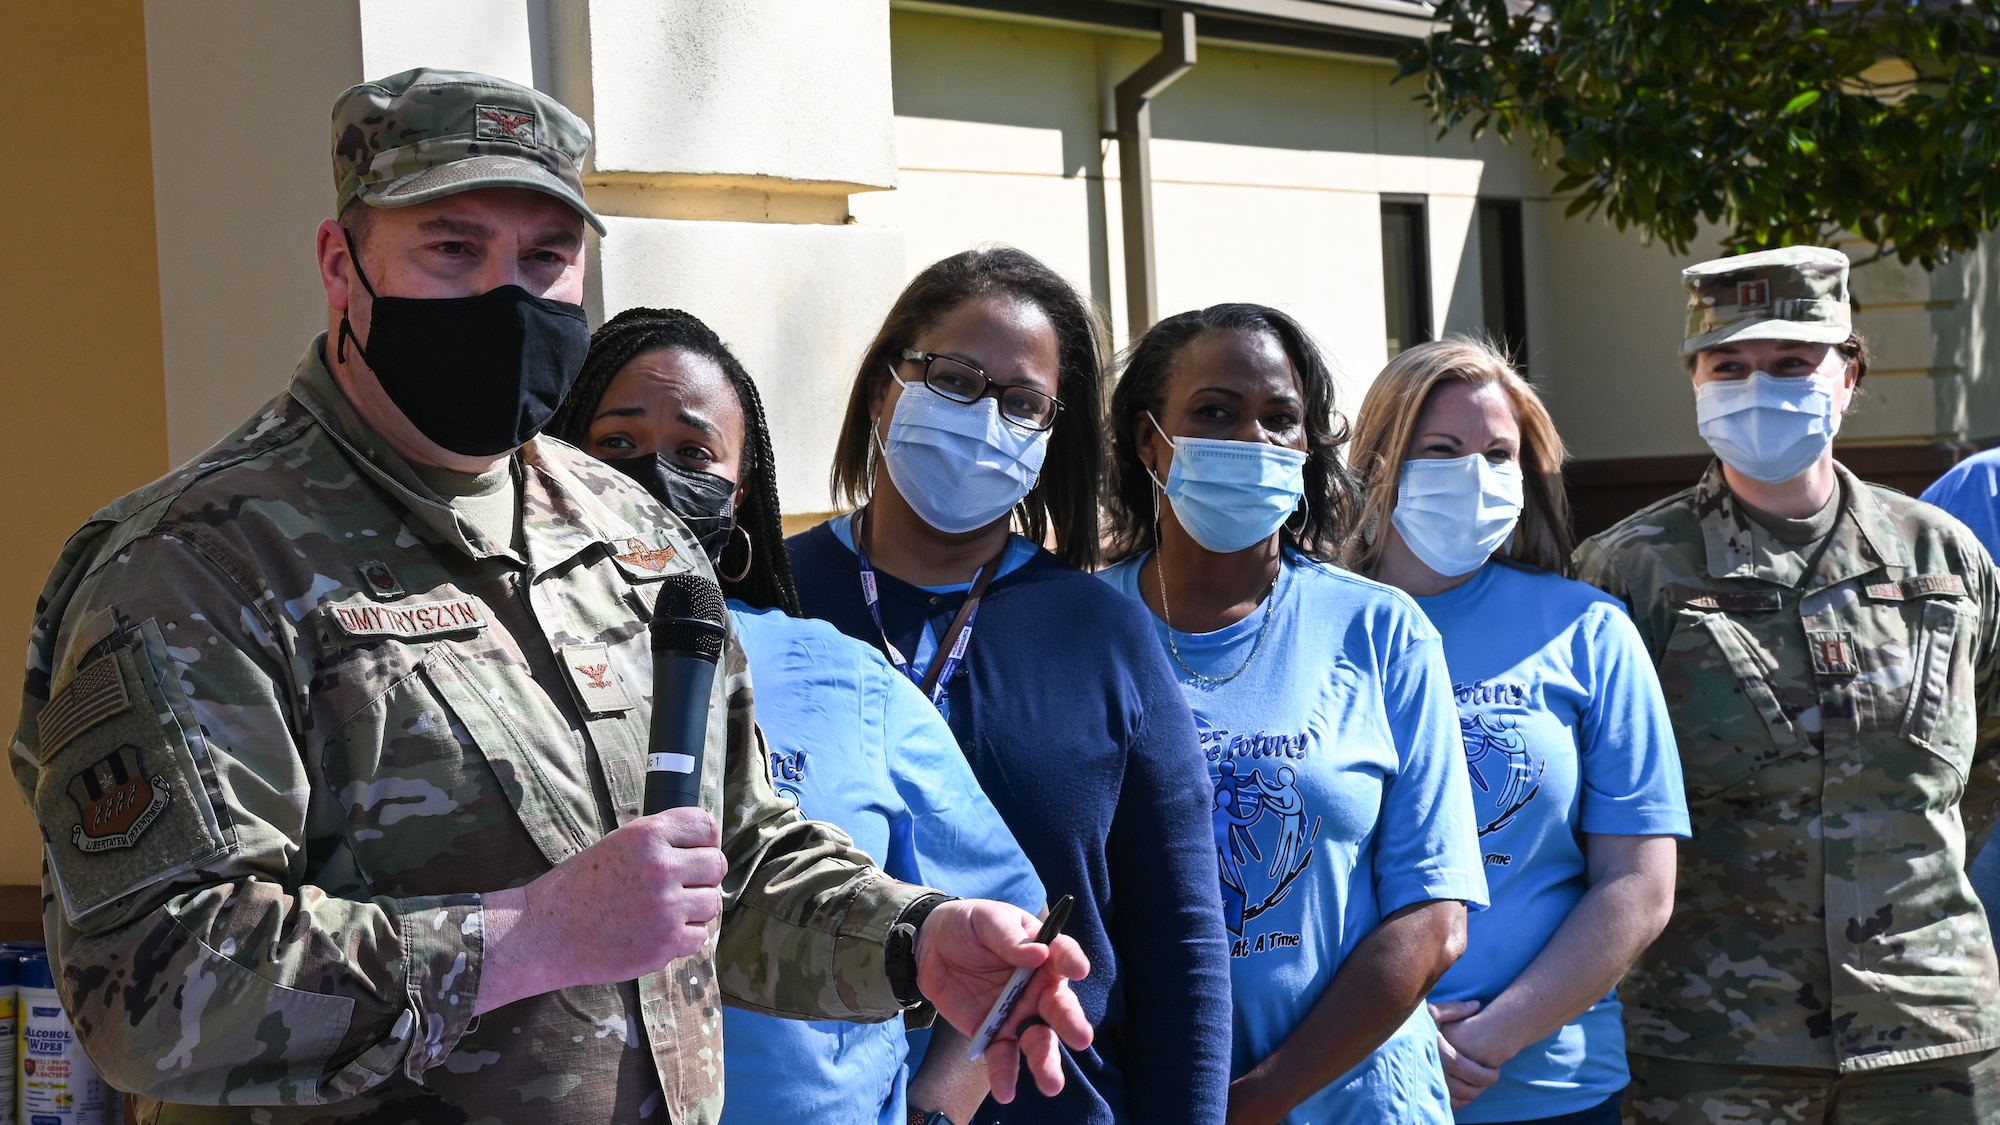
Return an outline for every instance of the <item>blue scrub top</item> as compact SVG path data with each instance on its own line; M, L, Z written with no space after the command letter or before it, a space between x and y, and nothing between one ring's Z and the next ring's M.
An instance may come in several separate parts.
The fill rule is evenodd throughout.
M1492 906L1468 920L1468 952L1440 979L1431 1000L1494 1000L1541 952L1589 887L1582 834L1688 836L1689 824L1677 747L1657 676L1636 629L1619 601L1583 583L1493 559L1456 590L1416 600L1444 638ZM1620 1006L1614 990L1580 1017L1504 1064L1499 1081L1455 1114L1460 1123L1530 1120L1581 1112L1620 1092L1629 1082Z
M1450 682L1438 634L1405 594L1288 550L1266 605L1225 629L1205 634L1173 633L1181 662L1174 669L1194 715L1214 791L1212 817L1231 952L1233 1003L1232 1075L1240 1076L1274 1050L1311 1010L1353 949L1392 912L1429 900L1460 900L1476 911L1487 899ZM1284 1118L1287 1125L1325 1125L1337 1122L1449 1122L1451 1118L1432 1020L1423 1005L1367 1060L1314 1095ZM1136 600L1143 555L1107 569L1099 577ZM1213 678L1240 674L1220 685L1198 679L1187 668ZM1154 619L1163 647L1168 643L1167 625Z
M2000 556L2000 449L1992 449L1975 455L1954 466L1922 493L1921 499L1944 510L1964 523L1992 555Z
M791 618L779 610L758 610L730 601L732 622L749 663L758 720L768 747L773 781L779 792L797 800L805 816L836 824L893 877L965 897L998 899L1037 913L1045 904L1044 890L1032 867L979 786L949 727L918 690L874 649L817 620ZM904 1125L909 1048L901 1020L878 1024L788 1020L725 1007L724 1124Z

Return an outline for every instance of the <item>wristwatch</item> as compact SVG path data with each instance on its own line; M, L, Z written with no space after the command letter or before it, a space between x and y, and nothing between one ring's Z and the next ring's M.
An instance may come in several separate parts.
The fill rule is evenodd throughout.
M935 1110L927 1111L914 1107L909 1107L908 1118L908 1125L952 1125L943 1111Z
M917 932L930 913L955 897L939 893L935 893L917 900L905 909L891 928L885 943L885 969L891 989L898 1001L907 1009L915 1008L927 1001L919 986L915 949Z

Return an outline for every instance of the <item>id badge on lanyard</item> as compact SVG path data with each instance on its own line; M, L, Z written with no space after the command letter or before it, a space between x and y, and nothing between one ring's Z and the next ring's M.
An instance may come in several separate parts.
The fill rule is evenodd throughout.
M880 611L878 582L863 544L863 513L857 512L851 526L864 599L886 654L894 667L918 686L942 715L948 716L948 685L961 663L968 646L981 599L1004 559L1010 542L1003 542L1000 551L977 571L967 597L941 638L927 670L920 675L887 634Z

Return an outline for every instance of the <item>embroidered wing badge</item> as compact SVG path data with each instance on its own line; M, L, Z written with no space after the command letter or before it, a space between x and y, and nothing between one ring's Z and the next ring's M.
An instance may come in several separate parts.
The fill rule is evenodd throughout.
M638 538L630 538L626 541L627 553L614 556L620 561L632 566L655 573L664 573L677 552L671 546L650 548Z

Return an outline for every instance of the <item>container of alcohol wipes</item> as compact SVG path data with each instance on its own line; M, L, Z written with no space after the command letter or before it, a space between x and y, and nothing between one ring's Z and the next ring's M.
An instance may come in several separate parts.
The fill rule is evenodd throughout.
M18 1091L18 966L19 956L14 949L0 945L0 1125L17 1125Z
M47 951L18 948L17 974L18 1036L17 1043L18 1125L106 1125L106 1088L84 1052L61 1005Z

